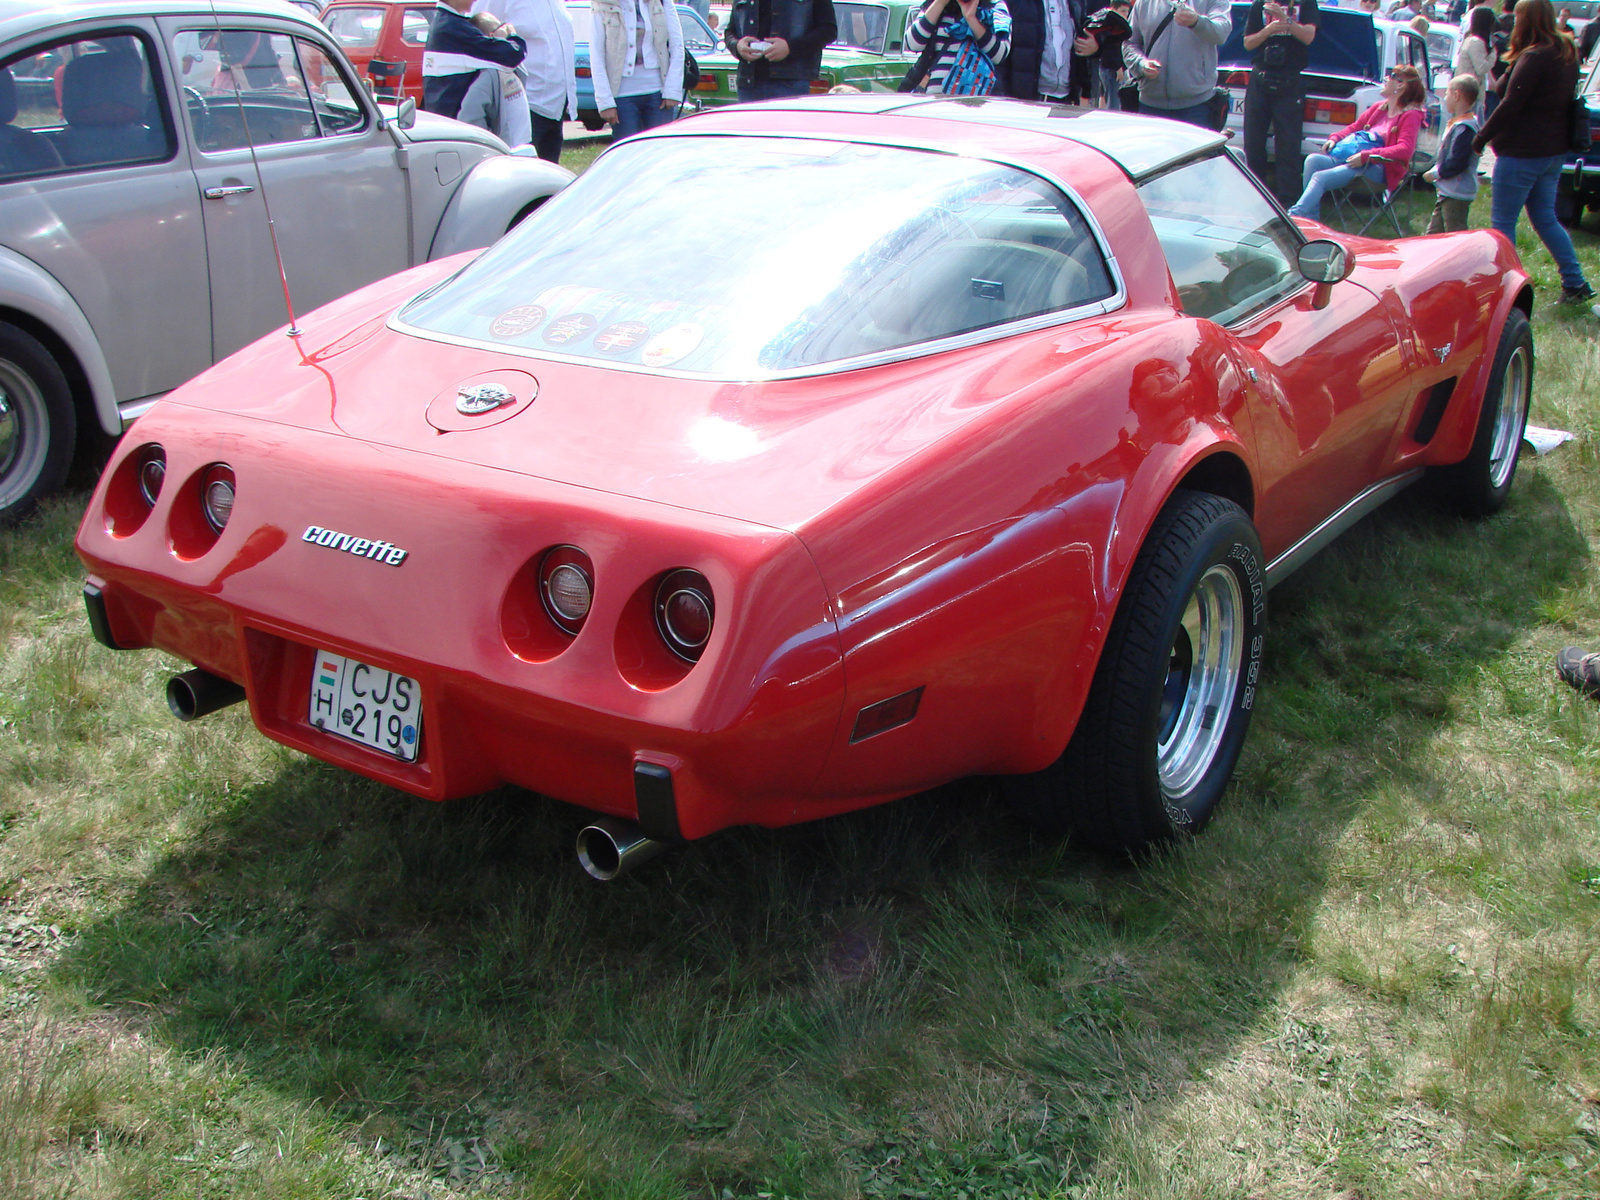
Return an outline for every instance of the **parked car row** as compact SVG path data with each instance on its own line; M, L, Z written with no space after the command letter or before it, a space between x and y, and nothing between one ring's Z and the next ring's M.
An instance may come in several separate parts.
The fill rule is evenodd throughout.
M1303 73L1306 89L1301 154L1316 153L1333 133L1353 122L1379 98L1384 75L1389 67L1404 64L1415 66L1430 89L1414 167L1420 173L1433 163L1443 129L1442 96L1455 59L1441 60L1435 47L1444 43L1433 36L1443 28L1435 25L1425 37L1404 23L1373 18L1369 13L1323 6L1317 35L1308 48L1308 65ZM1252 57L1243 47L1244 29L1251 5L1241 0L1232 6L1233 27L1229 37L1219 49L1219 85L1229 88L1232 100L1228 126L1236 138L1242 135L1244 101Z
M906 0L875 3L864 0L839 0L834 6L839 34L825 51L813 91L822 93L840 84L850 84L864 91L894 91L913 60L903 52L904 26L917 6ZM403 93L421 102L421 63L433 6L412 0L337 0L323 9L322 18L360 73L367 74L373 61L396 65L403 71ZM736 78L738 63L709 23L701 4L678 4L686 46L701 70L688 101L695 107L714 107L737 102ZM590 59L590 6L584 1L567 4L574 27L579 120L592 130L603 127L594 105Z
M462 123L376 105L323 25L273 0L99 0L42 9L26 0L0 0L0 519L16 518L63 481L81 432L114 435L152 400L286 321L284 270L295 310L302 313L413 264L487 245L570 181L570 171L512 154L498 138Z

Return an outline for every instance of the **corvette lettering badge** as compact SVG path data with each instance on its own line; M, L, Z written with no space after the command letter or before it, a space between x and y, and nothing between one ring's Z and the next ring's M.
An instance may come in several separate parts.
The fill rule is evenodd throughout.
M302 541L348 553L392 566L400 566L408 556L409 552L386 541L377 541L361 538L313 525L307 527L302 536Z

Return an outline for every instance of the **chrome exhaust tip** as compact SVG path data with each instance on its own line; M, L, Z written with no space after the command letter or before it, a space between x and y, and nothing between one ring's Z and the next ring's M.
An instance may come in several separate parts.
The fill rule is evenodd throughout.
M649 838L636 824L612 818L602 818L582 829L577 836L576 851L581 866L594 880L611 881L668 849L669 843Z
M244 700L246 696L245 689L236 683L197 668L173 677L167 685L166 696L169 708L178 721L188 722Z

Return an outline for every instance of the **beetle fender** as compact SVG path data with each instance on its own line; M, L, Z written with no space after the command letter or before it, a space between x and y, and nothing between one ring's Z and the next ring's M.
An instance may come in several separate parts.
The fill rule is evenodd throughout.
M72 353L88 382L95 413L101 427L107 434L116 435L122 431L111 375L92 327L78 305L58 281L29 259L0 246L0 309L13 309L45 325Z
M441 219L428 256L430 261L488 246L505 233L516 218L529 204L546 199L565 188L576 176L567 169L534 157L515 154L494 156L480 161L469 173L453 195Z

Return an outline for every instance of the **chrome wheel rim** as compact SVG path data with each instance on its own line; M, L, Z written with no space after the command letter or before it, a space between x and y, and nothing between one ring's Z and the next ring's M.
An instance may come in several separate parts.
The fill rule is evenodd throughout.
M1499 408L1496 415L1489 459L1489 475L1492 488L1499 490L1509 481L1517 460L1528 403L1531 378L1527 348L1519 344L1508 363L1502 383Z
M45 403L32 378L9 362L0 359L0 508L19 501L28 490L42 468L48 440L42 436L47 426Z
M1235 573L1224 565L1214 565L1203 574L1187 604L1172 647L1162 695L1157 744L1157 767L1162 794L1169 799L1182 798L1195 788L1215 760L1229 723L1230 711L1239 686L1243 653L1244 598Z

